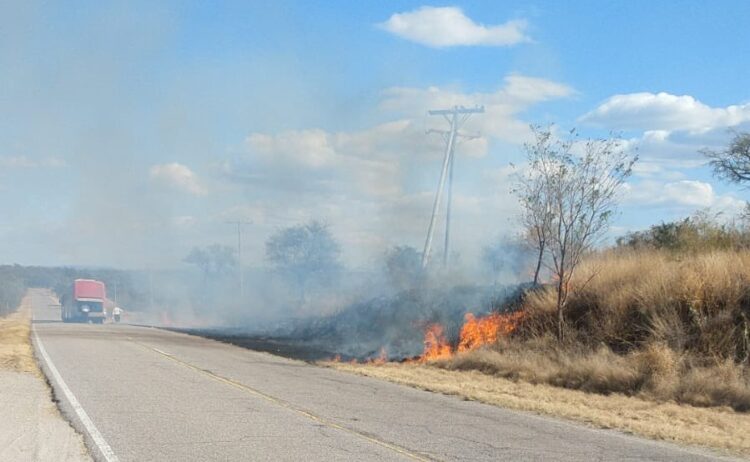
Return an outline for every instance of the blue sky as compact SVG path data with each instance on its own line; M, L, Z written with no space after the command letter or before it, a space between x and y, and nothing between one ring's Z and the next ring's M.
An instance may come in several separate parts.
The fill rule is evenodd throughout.
M232 230L225 222L234 218L254 221L247 229L247 265L262 265L263 243L274 230L314 218L325 220L342 243L346 260L353 265L373 264L389 245L422 245L441 160L440 140L424 133L441 122L425 115L427 110L457 104L484 104L488 112L471 120L466 130L480 132L483 138L460 145L456 169L454 247L468 264L481 248L499 235L514 233L517 209L509 192L510 162L518 163L530 123L555 123L562 129L577 127L583 136L600 136L614 130L639 149L642 160L622 198L622 212L614 224L612 235L685 216L704 207L731 216L749 198L745 190L714 180L697 150L727 143L729 128L747 130L750 125L750 65L744 57L750 55L750 2L469 2L340 2L121 2L4 2L0 7L0 261L8 263L175 267L192 246L233 242Z

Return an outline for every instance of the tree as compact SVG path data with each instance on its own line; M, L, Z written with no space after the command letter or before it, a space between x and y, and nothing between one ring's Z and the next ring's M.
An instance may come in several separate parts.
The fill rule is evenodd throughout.
M387 273L393 286L401 290L406 290L416 287L423 281L424 273L421 262L421 252L410 246L395 246L386 253L385 262Z
M543 263L550 229L551 211L550 195L546 191L547 184L545 170L549 168L547 160L552 157L553 142L551 132L538 127L532 126L535 137L535 143L526 143L524 147L530 168L524 173L518 176L513 191L517 196L522 208L521 221L530 246L535 250L536 256L535 268L533 278L533 285L538 286L540 273Z
M579 142L572 130L570 140L553 139L550 130L535 129L536 142L526 148L529 165L528 178L533 179L535 196L522 194L528 190L522 189L519 197L524 214L536 217L529 224L543 227L545 262L555 278L557 323L557 337L560 342L564 337L564 312L570 292L570 282L582 257L596 245L604 234L616 209L618 193L629 176L638 157L626 151L620 138L612 138ZM530 234L537 232L531 228Z
M275 267L277 271L298 287L300 298L300 302L304 302L308 285L313 282L328 284L340 268L338 261L340 248L327 226L317 221L312 221L306 224L290 227L281 230L269 238L266 244L266 258Z
M238 263L235 257L235 250L228 246L223 246L219 244L214 244L204 248L194 247L188 255L184 258L184 262L196 265L202 272L207 279L210 276L219 276L227 274L232 268L236 267Z
M734 183L745 183L750 181L750 132L733 132L734 136L730 142L728 147L720 151L705 149L701 151L710 161L710 164L716 176Z

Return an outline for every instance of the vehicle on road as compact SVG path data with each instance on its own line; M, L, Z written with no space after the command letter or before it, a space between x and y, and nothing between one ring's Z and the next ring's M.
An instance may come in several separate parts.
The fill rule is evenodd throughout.
M100 281L89 279L76 279L73 284L72 291L72 296L63 296L62 305L62 318L63 322L88 322L100 324L103 323L106 316L104 305L106 298L106 288L104 283Z

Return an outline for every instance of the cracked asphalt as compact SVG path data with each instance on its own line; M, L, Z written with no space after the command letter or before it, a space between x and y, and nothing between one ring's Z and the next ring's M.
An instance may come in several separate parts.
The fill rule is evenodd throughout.
M622 460L697 461L721 459L717 455L525 413L516 412L327 369L194 336L144 327L120 325L61 324L58 310L49 306L49 299L37 294L34 299L35 328L54 366L119 461L155 461L262 460L350 461L431 460L450 461L543 460L566 461L593 460ZM51 380L64 414L83 435L94 459L106 460L60 389L60 384Z

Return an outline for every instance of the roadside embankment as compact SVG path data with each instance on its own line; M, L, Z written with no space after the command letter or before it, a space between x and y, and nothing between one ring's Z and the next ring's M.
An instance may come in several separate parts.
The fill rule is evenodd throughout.
M17 311L0 318L0 460L17 461L90 461L81 437L60 414L53 401L50 389L36 363L31 342L31 297L52 298L48 291L32 290L27 293Z

